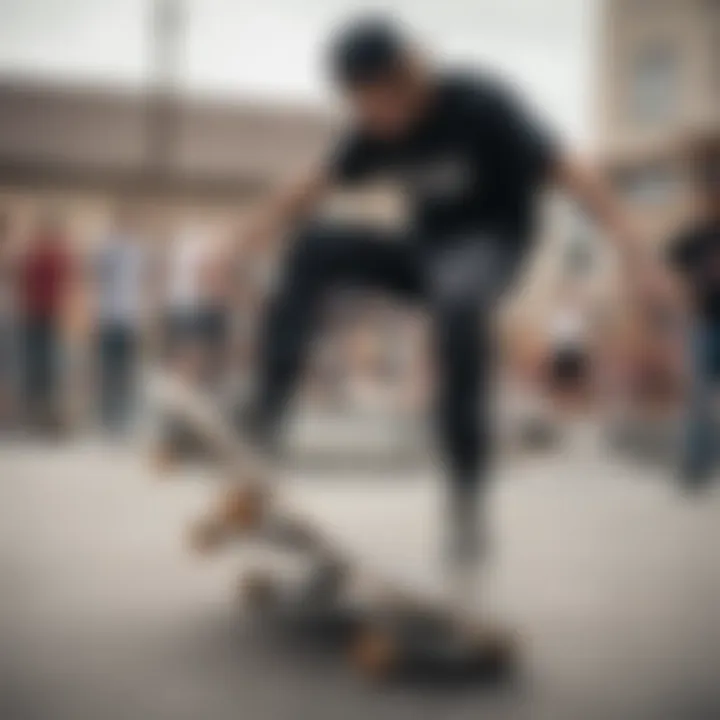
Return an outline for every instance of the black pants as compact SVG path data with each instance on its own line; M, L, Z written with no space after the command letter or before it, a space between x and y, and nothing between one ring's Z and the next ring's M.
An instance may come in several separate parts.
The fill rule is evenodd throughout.
M26 318L20 325L21 370L24 407L26 415L34 421L49 419L56 409L57 393L57 382L59 359L59 327L55 318L48 317Z
M137 338L134 329L126 325L112 323L99 327L98 336L99 384L100 418L104 427L109 430L123 430L130 419L135 399L135 380L137 345Z
M443 461L453 482L473 487L490 460L490 397L492 346L489 317L499 295L508 284L518 263L519 253L500 238L470 234L433 243L433 250L422 246L410 238L390 236L384 233L346 227L312 226L293 241L281 280L268 312L259 357L258 393L252 416L268 443L272 440L304 363L322 300L333 287L353 285L375 288L424 305L431 316L438 386L436 415Z

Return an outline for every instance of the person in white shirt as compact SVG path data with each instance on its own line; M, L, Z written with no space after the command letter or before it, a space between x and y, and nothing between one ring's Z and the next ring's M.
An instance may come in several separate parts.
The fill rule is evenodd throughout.
M549 315L550 365L549 370L551 390L561 400L579 397L587 386L590 370L590 321L586 299L581 291L572 281L568 281L560 290L555 306Z
M180 365L198 380L213 380L220 373L226 354L229 329L228 317L229 277L228 269L219 265L220 258L212 236L195 228L190 228L181 232L172 244L166 266L167 347L169 359L176 367Z
M134 217L125 210L117 216L114 227L107 235L94 258L93 269L96 282L97 352L99 376L99 414L103 426L109 431L124 431L131 419L135 404L136 376L147 293L146 280L146 252Z

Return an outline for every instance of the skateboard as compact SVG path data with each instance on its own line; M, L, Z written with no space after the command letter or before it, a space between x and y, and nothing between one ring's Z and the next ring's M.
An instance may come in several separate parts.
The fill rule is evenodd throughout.
M222 438L222 447L218 446L217 432L221 427L220 422L228 423L227 419L223 417L219 408L213 408L213 415L211 419L196 415L192 406L193 398L202 398L207 410L213 401L200 389L193 389L190 396L191 384L176 375L155 374L150 383L150 398L158 416L152 445L150 449L150 465L161 474L167 474L188 462L212 462L220 457L225 459L223 454L229 438ZM212 443L208 447L208 437L212 437Z
M385 585L384 594L369 601L357 600L345 587L347 577L331 569L327 577L322 570L310 581L289 583L267 569L259 568L248 572L241 579L240 592L244 605L254 622L339 650L362 676L375 681L414 679L493 681L511 678L516 662L518 639L503 629L493 626L468 625L461 622L440 602L421 598ZM315 586L318 576L321 587Z
M240 582L240 596L251 617L259 623L326 640L364 676L376 680L419 675L491 679L506 677L513 670L517 653L517 638L509 631L461 619L448 603L414 592L367 567L365 563L325 535L317 525L284 505L275 480L277 472L271 461L241 439L211 400L180 378L165 375L155 383L155 397L165 411L192 427L219 462L226 482L213 508L189 529L190 547L204 553L251 539L303 557L309 569L291 582L265 567L246 572Z

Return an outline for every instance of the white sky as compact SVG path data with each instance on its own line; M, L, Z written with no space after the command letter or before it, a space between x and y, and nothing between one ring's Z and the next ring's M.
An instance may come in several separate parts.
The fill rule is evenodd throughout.
M187 36L181 64L182 84L190 92L313 103L326 99L328 91L322 71L323 42L336 23L374 8L391 12L407 23L441 57L467 62L482 61L502 70L520 84L560 128L582 142L592 134L587 124L594 86L593 63L596 28L596 0L391 0L360 3L355 0L185 0ZM0 0L0 73L36 74L65 80L107 82L137 85L148 76L150 0Z

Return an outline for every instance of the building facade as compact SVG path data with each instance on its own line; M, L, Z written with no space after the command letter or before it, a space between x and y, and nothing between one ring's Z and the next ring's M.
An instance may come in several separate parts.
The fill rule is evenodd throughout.
M601 160L637 215L658 243L665 241L678 226L692 217L696 207L695 166L710 146L720 140L720 0L605 0L600 60L600 87L597 100L597 147Z
M336 130L336 120L324 113L296 107L262 106L176 99L163 113L168 135L160 153L152 146L159 132L153 97L98 88L72 88L7 80L0 83L0 215L8 218L15 244L20 245L48 209L62 217L77 253L89 253L111 226L117 209L132 208L143 224L143 236L159 250L185 229L201 229L204 235L224 238L241 232L244 212L269 188L285 180L327 152ZM384 303L353 295L333 300L325 315L328 328L309 368L306 391L315 402L333 405L392 405L399 407L414 402L419 386L416 366L419 321ZM240 258L238 263L234 312L238 329L237 370L248 371L253 361L256 322L268 268L277 258ZM345 196L332 197L323 212L340 217L351 216L382 224L394 224L402 213L398 196L388 188L378 187ZM80 300L78 314L85 313Z

